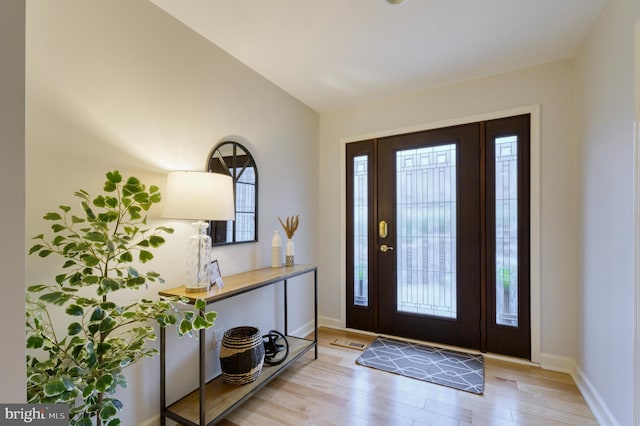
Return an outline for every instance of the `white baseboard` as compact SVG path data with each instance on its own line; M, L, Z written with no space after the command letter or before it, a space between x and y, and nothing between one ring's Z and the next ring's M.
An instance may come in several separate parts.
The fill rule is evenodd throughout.
M550 354L544 353L540 353L540 366L544 369L560 372L571 374L573 374L576 369L576 361L572 358Z
M599 424L604 425L619 426L620 424L611 412L606 404L602 399L597 391L579 367L574 362L574 369L571 374L578 387Z
M324 326L329 328L333 328L340 329L344 327L341 327L340 320L330 317L323 316L319 316L318 320L319 324L317 325L322 326Z
M595 388L581 369L577 365L574 359L567 357L541 353L541 367L548 370L569 373L573 379L599 424L614 426L619 426L619 423L613 415Z
M314 329L314 324L313 320L312 320L294 330L290 330L288 334L292 336L300 337L304 337L309 335L309 334L313 333Z

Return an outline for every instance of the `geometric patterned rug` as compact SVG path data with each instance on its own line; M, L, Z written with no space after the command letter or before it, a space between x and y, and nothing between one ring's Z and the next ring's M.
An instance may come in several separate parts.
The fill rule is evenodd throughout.
M482 394L484 390L484 364L482 355L469 354L435 347L379 337L370 344L356 362L365 366L465 391L477 394Z

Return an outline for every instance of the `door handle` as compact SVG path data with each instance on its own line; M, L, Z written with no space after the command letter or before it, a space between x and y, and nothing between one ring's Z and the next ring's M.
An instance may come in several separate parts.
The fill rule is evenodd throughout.
M382 244L379 248L381 252L386 253L388 251L393 251L394 249L393 247L389 246L385 245L387 244Z

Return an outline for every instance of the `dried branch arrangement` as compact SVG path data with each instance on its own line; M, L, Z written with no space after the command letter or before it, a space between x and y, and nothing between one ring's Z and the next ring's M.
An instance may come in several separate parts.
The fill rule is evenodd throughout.
M299 215L294 215L296 216L287 217L285 223L281 218L277 217L284 230L286 234L288 239L291 239L298 228L299 222Z

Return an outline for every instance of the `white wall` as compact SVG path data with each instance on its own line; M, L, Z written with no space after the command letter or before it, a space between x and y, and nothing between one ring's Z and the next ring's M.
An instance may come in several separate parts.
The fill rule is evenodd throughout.
M344 148L341 139L361 135L388 132L408 127L485 114L540 103L541 113L541 202L540 208L541 230L541 303L545 310L540 323L542 353L563 359L574 357L576 347L576 268L577 256L575 213L575 148L572 142L571 109L573 61L563 61L538 67L384 100L384 102L367 104L354 109L320 115L320 204L332 207L320 217L320 266L322 271L321 296L321 314L325 323L344 323L336 294L340 294L345 277L343 238L337 238L344 223L344 185L336 168ZM338 269L329 265L342 265Z
M27 3L27 140L26 238L47 230L48 225L39 218L62 202L77 205L71 194L80 187L94 193L100 190L105 172L115 168L138 177L145 183L164 187L166 171L178 169L204 170L209 150L222 139L234 135L249 148L257 162L259 175L259 242L213 249L224 275L270 265L270 246L273 230L280 227L276 218L299 213L301 225L295 237L297 263L315 263L318 115L149 2L122 0L95 2L66 0L53 2L33 1ZM275 311L282 307L279 289L269 288L214 305L219 315L218 326L225 328L253 323L265 331L283 326ZM129 388L119 394L125 402L122 424L143 424L159 414L159 365L157 357L128 369ZM159 207L150 213L151 225L170 223L177 230L149 267L160 272L167 282L139 295L154 297L158 289L179 286L184 275L186 236L191 232L188 222L159 220ZM169 339L169 400L197 385L196 360L196 341ZM290 329L300 328L312 320L311 288L290 292ZM51 280L60 264L52 260L27 258L27 284ZM291 281L303 283L312 282L312 276Z
M22 0L0 1L0 84L0 139L2 143L2 155L0 155L0 192L2 199L0 206L0 232L2 236L0 247L0 270L2 270L0 306L0 321L3 325L0 329L0 375L2 382L0 389L0 403L22 402L26 400L24 350L24 285L25 281L24 204L24 166L25 162L24 145L25 107L24 94L25 81L24 74L24 40L25 6Z
M635 0L620 0L608 3L581 50L576 60L577 92L576 105L580 171L580 199L582 248L579 303L582 307L579 318L579 349L577 355L578 366L593 394L593 405L607 424L631 425L633 415L633 374L634 268L633 148L634 114L634 24L640 16L640 3Z
M634 425L640 425L640 18L635 24L635 148L635 165L634 169L635 177L634 193L635 203L635 252L634 256L635 262L635 340L635 353L634 357L635 363L635 380L634 391L635 395L634 412Z

